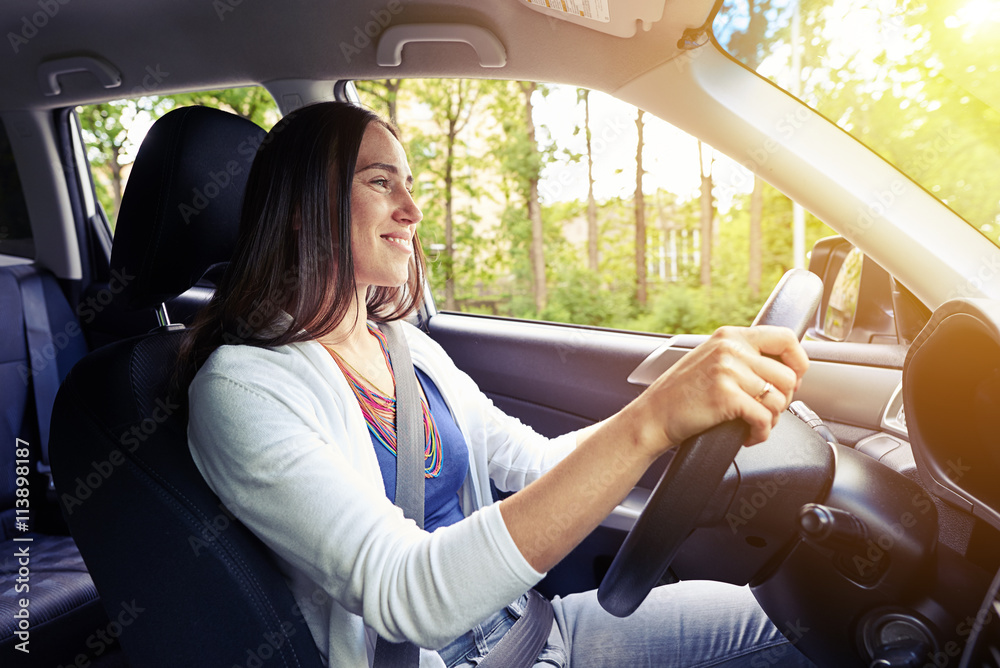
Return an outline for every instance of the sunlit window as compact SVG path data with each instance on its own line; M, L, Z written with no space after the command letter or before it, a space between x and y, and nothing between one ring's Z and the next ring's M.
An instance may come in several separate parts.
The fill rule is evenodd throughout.
M727 0L713 27L719 43L734 57L795 95L866 144L972 224L993 242L1000 244L1000 126L1000 6L997 0L941 0L929 3L906 0L807 0L786 2Z

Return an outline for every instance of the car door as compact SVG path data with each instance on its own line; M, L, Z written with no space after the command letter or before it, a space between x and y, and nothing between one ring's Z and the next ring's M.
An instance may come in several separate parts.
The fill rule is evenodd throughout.
M648 359L664 369L705 339L705 335L656 335L438 311L425 321L428 332L499 407L547 436L555 436L593 423L611 415L640 394L648 380L639 367ZM806 341L811 364L797 396L822 418L841 442L850 446L879 440L883 451L908 446L897 433L886 432L885 414L893 400L897 400L905 348L895 345ZM541 588L550 595L597 588L625 536L670 459L668 455L650 469L633 492L597 530L551 573Z

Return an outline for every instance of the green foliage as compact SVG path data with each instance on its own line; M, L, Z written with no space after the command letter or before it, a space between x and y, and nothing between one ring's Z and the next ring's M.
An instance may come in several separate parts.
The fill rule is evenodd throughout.
M137 139L129 132L135 127L151 123L171 109L194 105L201 105L224 109L247 118L267 129L279 119L277 107L267 91L258 87L250 87L162 96L154 96L83 106L77 108L98 199L107 214L113 231L128 168L138 148Z
M575 267L556 275L550 284L549 300L546 308L539 318L544 320L602 327L622 327L629 321L624 317L634 310L634 299L632 294L626 291L614 291L602 290L600 278L582 267Z
M276 105L272 97L263 87L254 87L235 88L173 95L163 100L170 99L169 108L197 105L222 109L234 113L250 120L268 130L276 123L279 117Z
M941 0L931 3L912 0L878 3L861 0L804 0L800 4L801 97L818 111L869 146L966 219L994 243L1000 246L1000 200L990 176L1000 169L1000 118L996 103L1000 96L1000 84L995 74L1000 47L988 15L993 5L962 0ZM752 67L761 65L780 85L789 86L795 74L783 60L789 49L794 2L779 8L778 3L747 0L728 0L714 28L729 51ZM752 33L757 39L764 34L774 57L750 49L744 36ZM871 202L873 212L892 203L885 191L873 190ZM745 20L752 13L758 21Z
M636 301L635 214L631 193L596 202L600 247L599 272L587 270L586 200L556 201L541 206L548 290L547 306L539 313L535 299L531 258L532 229L528 214L529 184L562 149L553 141L544 125L536 125L534 146L528 134L524 90L522 82L461 80L366 82L362 93L365 104L385 115L396 113L415 179L415 197L424 215L419 234L428 262L428 279L440 307L444 307L449 277L457 310L606 327L673 333L706 333L723 324L748 324L765 298L752 298L746 285L748 269L749 194L735 195L731 209L716 213L711 290L699 287L698 229L700 212L697 192L685 198L663 190L645 196L648 291L648 305L642 309ZM81 117L99 185L98 192L108 212L116 209L110 175L126 166L124 157L134 153L126 129L143 113L151 120L177 105L200 104L224 108L270 127L278 113L263 89L238 89L81 107ZM769 186L764 191L763 240L764 294L791 264L791 201ZM807 244L831 232L810 216L807 223ZM453 253L447 254L446 212L450 201ZM549 88L536 88L543 97Z
M136 140L130 136L129 130L143 117L154 120L167 111L171 106L168 101L155 97L122 100L77 108L87 149L88 159L91 163L98 200L107 213L113 230L125 178L123 172L126 165L131 162L138 147Z

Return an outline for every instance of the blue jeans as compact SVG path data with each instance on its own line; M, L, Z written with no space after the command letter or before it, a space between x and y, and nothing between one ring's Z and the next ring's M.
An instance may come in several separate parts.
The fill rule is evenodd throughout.
M547 644L537 659L536 668L566 667L595 668L627 666L666 666L680 668L737 668L810 667L814 665L800 654L767 618L747 588L709 581L688 581L655 588L634 614L622 620L601 609L594 590L553 600L555 619ZM522 597L438 652L449 668L475 666L522 614L526 598Z

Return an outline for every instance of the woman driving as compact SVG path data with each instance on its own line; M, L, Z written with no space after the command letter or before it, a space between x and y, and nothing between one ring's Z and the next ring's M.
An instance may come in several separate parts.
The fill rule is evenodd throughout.
M399 665L396 659L375 658L389 642L418 647L420 666L498 665L484 662L532 606L529 591L621 502L653 461L681 441L727 419L742 418L751 427L748 445L763 441L789 402L809 362L792 332L777 327L723 328L673 366L635 400L601 423L555 439L546 439L498 409L424 332L400 320L423 303L424 262L416 232L422 216L411 194L413 178L395 128L365 109L345 103L320 103L294 111L276 124L257 152L247 183L237 249L210 306L201 313L185 342L183 360L190 396L189 443L196 465L226 506L269 547L285 576L321 653L331 666ZM554 599L542 645L522 666L811 666L772 625L747 589L714 582L683 582L654 589L634 615L620 620L601 609L593 591ZM395 323L412 357L423 432L423 529L394 504L397 469L396 391L403 368L392 354L380 323ZM490 487L516 493L495 503Z

